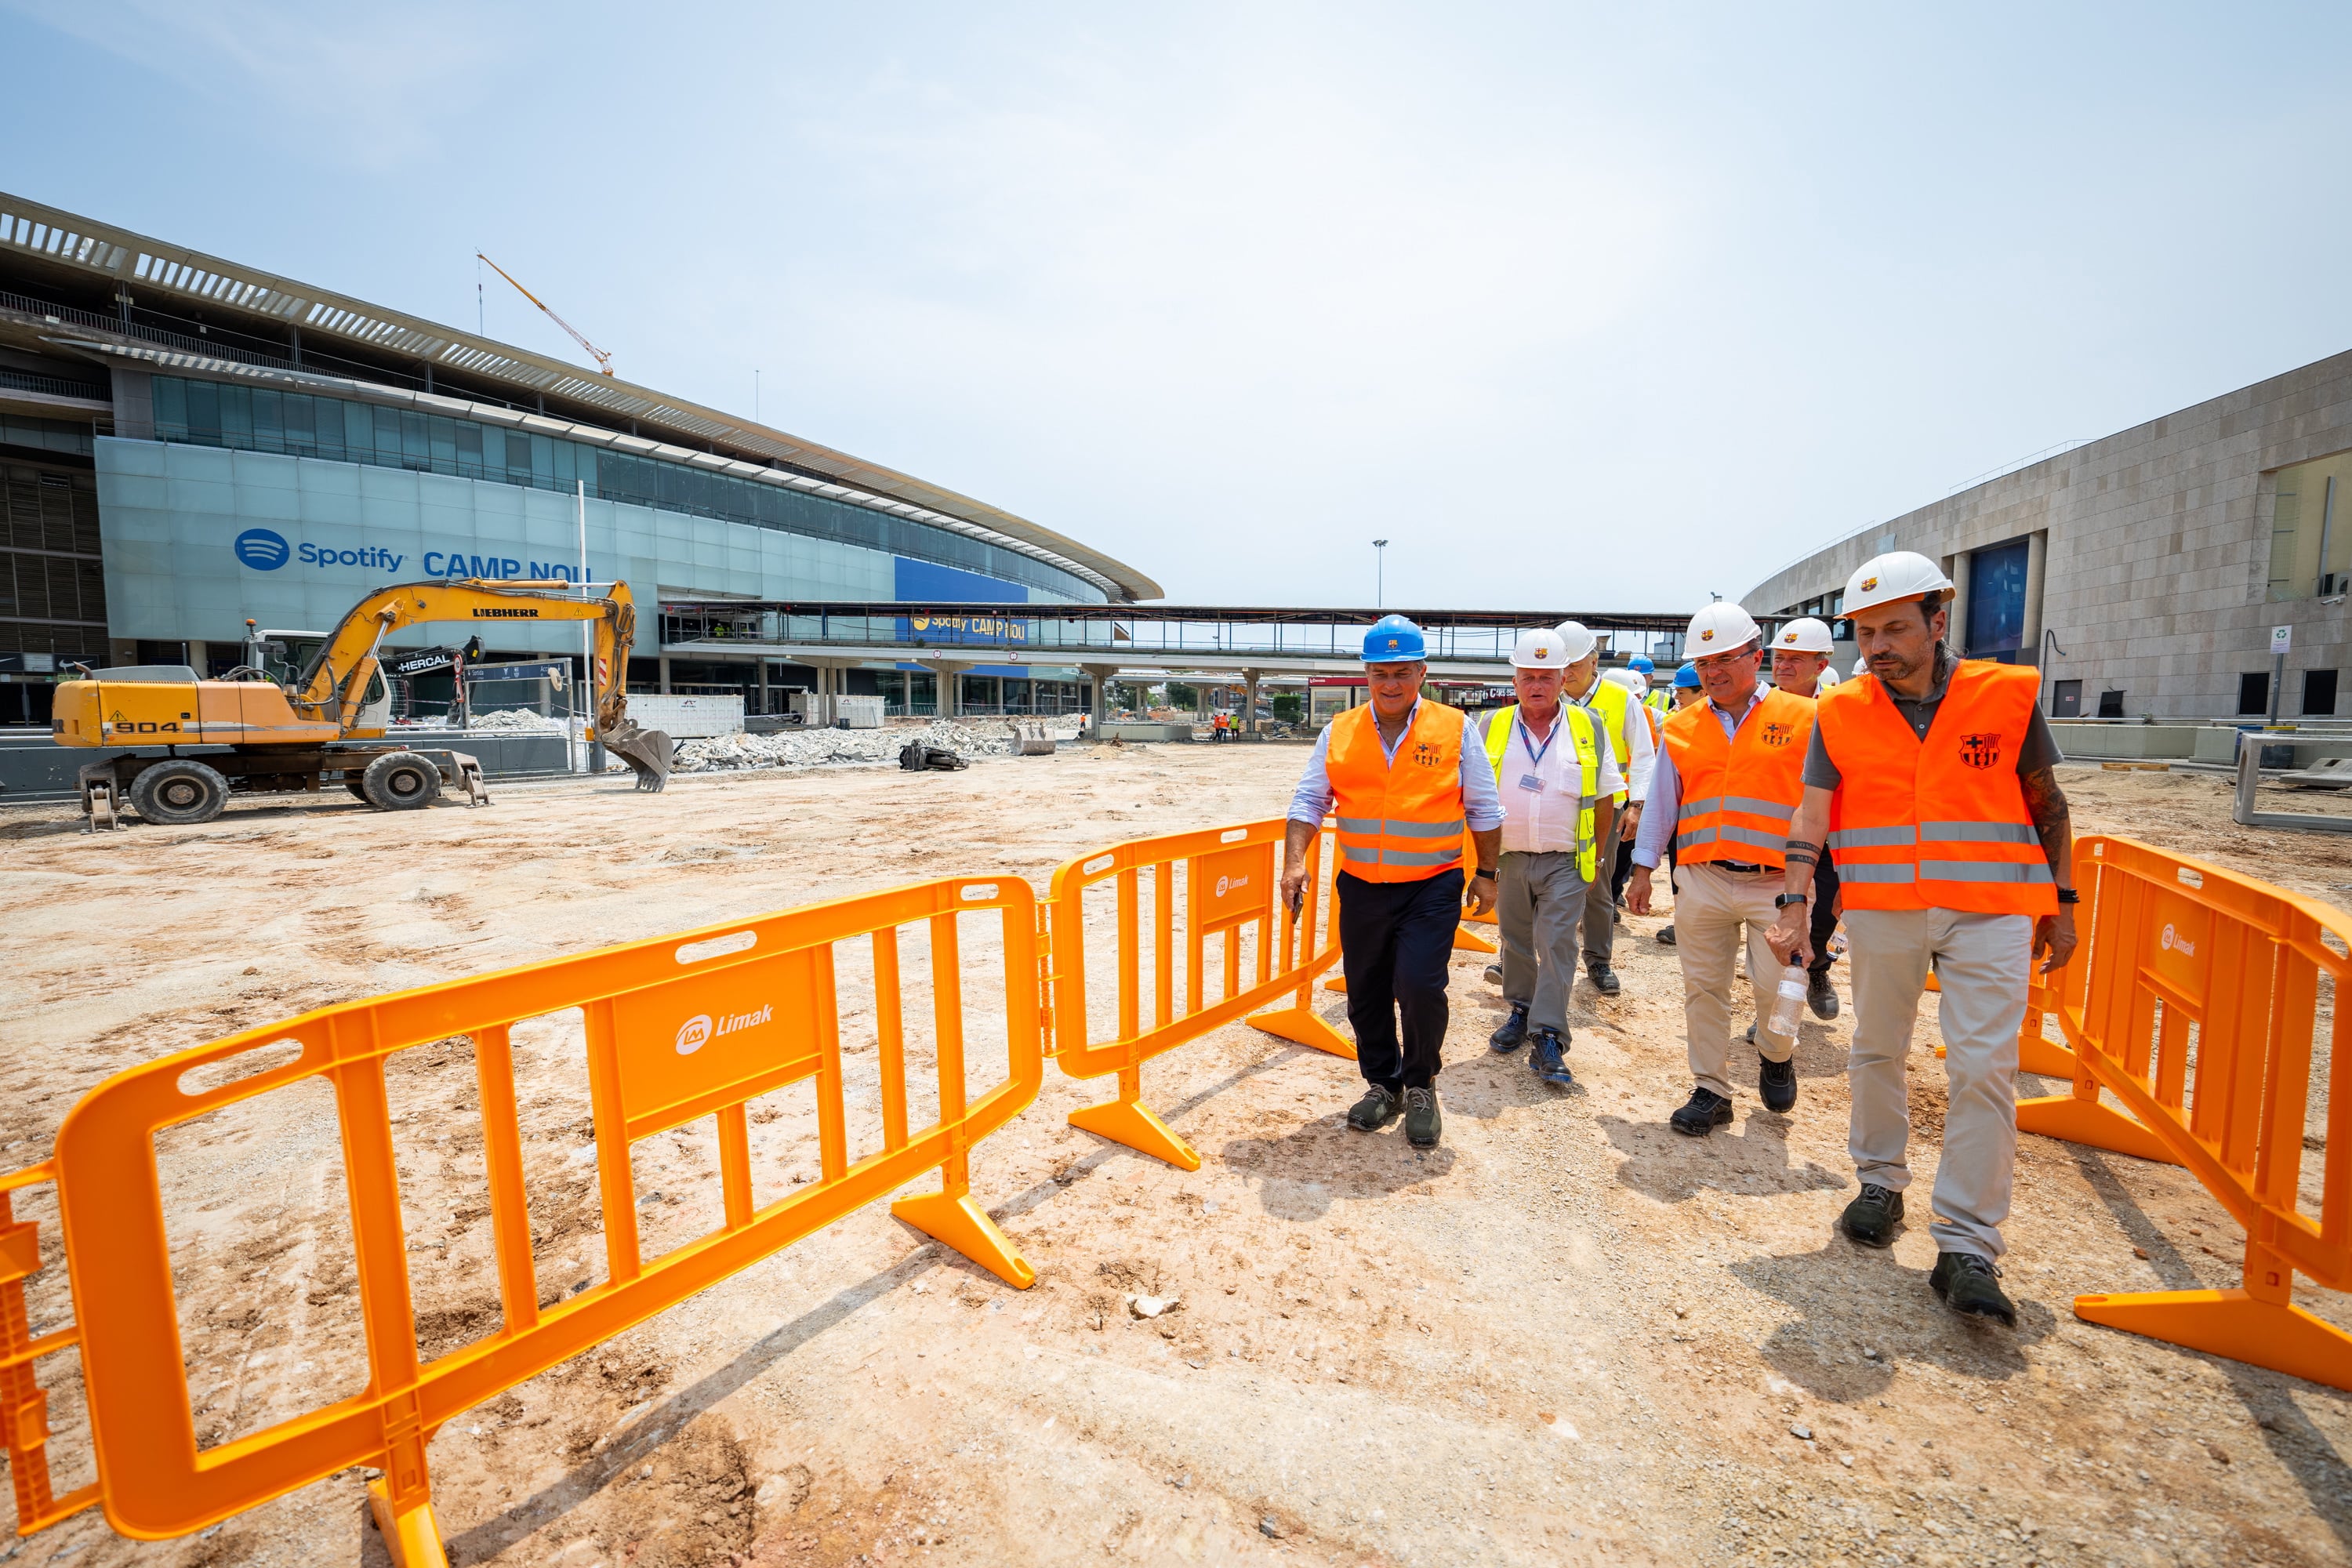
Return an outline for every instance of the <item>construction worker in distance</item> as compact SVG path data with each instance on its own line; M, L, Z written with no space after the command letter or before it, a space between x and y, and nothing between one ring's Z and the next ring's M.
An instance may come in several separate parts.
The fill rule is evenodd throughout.
M1834 650L1831 627L1817 617L1801 617L1783 625L1771 642L1771 676L1775 688L1799 697L1818 699L1826 682L1833 687L1837 679L1828 664ZM1829 973L1834 957L1829 946L1838 921L1836 873L1832 863L1825 859L1815 869L1809 944L1812 952L1808 967L1808 1005L1816 1017L1827 1022L1838 1016L1841 1003Z
M1442 1117L1434 1086L1449 1016L1446 992L1449 960L1466 896L1475 914L1495 910L1502 811L1491 765L1470 739L1466 715L1420 695L1426 671L1424 635L1410 619L1390 615L1367 632L1361 647L1370 701L1340 712L1318 737L1289 809L1281 891L1295 918L1302 904L1307 851L1328 813L1337 817L1339 865L1335 879L1349 1018L1367 1090L1347 1115L1351 1129L1376 1131L1403 1113L1407 1140L1417 1148L1434 1147L1442 1135ZM1465 826L1475 849L1465 889L1463 847Z
M1805 792L1787 842L1789 900L1770 939L1774 952L1794 962L1808 951L1810 923L1802 908L1823 843L1839 862L1855 1000L1850 1149L1862 1187L1839 1221L1846 1235L1865 1246L1888 1246L1903 1218L1909 1124L1906 1063L1927 974L1937 974L1948 1086L1930 1231L1939 1253L1928 1283L1953 1310L2015 1324L2015 1308L1999 1286L2000 1226L2010 1212L2016 1148L2013 1080L2033 958L2046 952L2043 975L2065 965L2075 948L2069 808L2053 772L2062 758L2038 708L2041 673L2032 667L1960 658L1944 641L1953 585L1927 556L1899 551L1869 560L1851 578L1843 603L1868 669L1822 699L1804 770Z
M1647 725L1630 718L1636 701L1622 686L1600 679L1598 640L1589 629L1570 619L1556 628L1568 647L1570 660L1561 689L1565 700L1589 710L1606 735L1623 781L1613 802L1624 816L1620 833L1637 830L1649 791L1654 751ZM1589 900L1583 917L1583 958L1593 987L1603 996L1619 995L1622 985L1612 966L1616 911L1612 900Z
M1686 1038L1695 1085L1690 1100L1669 1119L1675 1131L1700 1138L1733 1120L1728 1058L1732 990L1743 924L1747 931L1749 993L1758 1029L1759 1096L1767 1110L1784 1114L1796 1105L1795 1042L1768 1030L1776 967L1765 939L1779 917L1787 832L1802 793L1801 767L1813 723L1814 702L1761 684L1762 631L1739 605L1717 601L1700 611L1691 623L1686 642L1709 700L1679 710L1664 724L1664 752L1651 780L1655 813L1643 826L1628 900L1636 914L1649 911L1653 871L1670 842L1675 849L1675 930L1684 981Z
M1618 770L1591 710L1561 700L1561 683L1568 668L1567 645L1555 629L1521 633L1511 654L1516 704L1485 715L1481 733L1502 805L1498 923L1502 942L1501 984L1511 1016L1489 1037L1492 1049L1505 1054L1530 1043L1529 1067L1547 1082L1565 1087L1574 1082L1564 1055L1573 1038L1566 1016L1581 947L1580 928L1594 890L1601 846L1611 842Z

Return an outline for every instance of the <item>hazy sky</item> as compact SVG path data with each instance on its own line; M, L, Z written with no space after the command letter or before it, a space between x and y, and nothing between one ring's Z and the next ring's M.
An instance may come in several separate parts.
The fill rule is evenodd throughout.
M768 422L998 504L1125 559L1193 602L1370 604L1375 537L1387 537L1389 605L1677 610L1746 589L1792 557L2048 446L2111 432L2352 346L2350 6L499 6L0 0L10 62L0 106L0 187L458 326L477 322L475 248L485 248L610 352L624 376L719 406ZM488 332L545 353L576 351L493 277Z

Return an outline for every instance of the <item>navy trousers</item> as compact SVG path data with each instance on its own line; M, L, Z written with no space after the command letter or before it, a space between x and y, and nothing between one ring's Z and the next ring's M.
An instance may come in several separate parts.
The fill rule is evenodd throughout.
M1349 1012L1364 1079L1393 1090L1432 1085L1442 1065L1442 1047L1449 1018L1446 987L1450 956L1463 906L1464 873L1458 867L1421 880L1371 883L1343 871L1336 877Z

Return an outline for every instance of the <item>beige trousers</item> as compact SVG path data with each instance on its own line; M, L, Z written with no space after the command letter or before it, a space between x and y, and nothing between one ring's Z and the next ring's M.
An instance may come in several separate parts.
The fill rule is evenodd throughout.
M1759 1023L1758 1049L1775 1062L1790 1058L1795 1039L1773 1037L1762 1026L1769 1018L1780 968L1764 938L1778 918L1773 900L1785 889L1780 872L1738 873L1702 862L1683 862L1675 872L1674 927L1684 981L1686 1036L1691 1069L1697 1084L1728 1099L1733 1091L1726 1075L1733 1016L1732 993L1743 923L1747 932L1749 1011Z
M1998 1258L2005 1249L1998 1227L2010 1213L2016 1146L2014 1091L2019 1035L2026 1007L2033 922L2030 916L1931 910L1846 910L1856 1022L1850 1064L1852 1103L1850 1150L1860 1180L1901 1193L1909 1184L1907 1061L1920 999L1931 966L1939 980L1939 1026L1947 1049L1948 1100L1942 1152L1933 1189L1931 1233L1939 1249Z

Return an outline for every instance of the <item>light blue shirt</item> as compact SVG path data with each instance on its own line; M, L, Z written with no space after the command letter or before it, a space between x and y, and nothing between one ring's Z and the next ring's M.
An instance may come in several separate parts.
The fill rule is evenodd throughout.
M1461 753L1460 776L1465 822L1473 831L1492 831L1503 826L1504 812L1493 771L1465 720ZM1316 741L1287 814L1289 819L1319 825L1329 812L1334 795L1328 773L1328 725ZM1418 699L1393 744L1382 738L1384 754L1391 768L1405 736L1410 732L1420 704Z
M1679 779L1669 747L1662 743L1658 748L1633 859L1636 866L1654 868L1660 863L1674 835L1679 813ZM1771 689L1759 680L1747 706L1736 716L1709 700L1706 705L1723 730L1727 741L1736 737L1737 731Z

